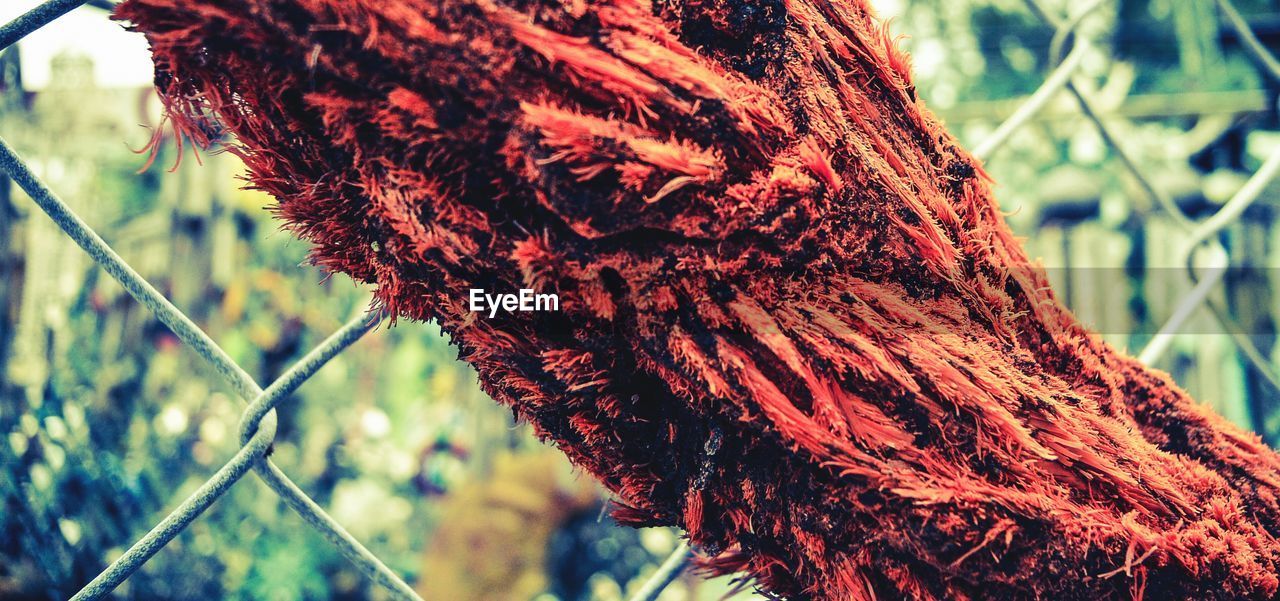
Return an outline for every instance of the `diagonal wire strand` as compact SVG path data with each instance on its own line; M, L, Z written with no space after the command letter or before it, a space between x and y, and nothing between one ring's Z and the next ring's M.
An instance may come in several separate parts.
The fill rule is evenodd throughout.
M237 392L246 398L255 398L261 391L248 373L239 366L202 330L122 259L105 241L82 220L36 176L4 139L0 136L0 169L7 173L57 225L97 263L124 287L128 293L142 304L202 358L213 366L223 378L227 380Z
M110 592L140 567L195 519L266 455L275 435L275 421L273 416L264 419L233 457L206 482L71 599L77 601L101 598ZM254 401L254 405L270 405L287 397L331 359L346 349L371 328L371 321L363 314L353 319L311 351L274 382ZM251 424L259 424L256 418Z
M53 0L41 4L24 13L11 21L0 26L0 52L30 33L40 28L89 1L90 0Z
M1120 160L1122 165L1139 186L1147 197L1155 201L1182 229L1189 229L1194 225L1177 206L1173 199L1162 189L1158 187L1147 177L1110 125L1105 122L1093 101L1076 83L1073 77L1066 85L1066 89L1073 96L1084 115L1092 123L1107 145ZM1041 0L1025 0L1028 7L1044 21L1055 29L1049 53L1051 63L1061 60L1062 50L1069 35L1064 33L1073 23L1076 27L1090 13L1101 6L1102 2L1096 2L1069 20L1064 20L1056 16L1041 4Z
M1194 286L1153 338L1138 355L1148 364L1158 360L1169 345L1169 335L1176 333L1192 312L1203 304L1224 327L1245 358L1266 381L1280 391L1280 380L1271 364L1227 311L1211 298L1210 293L1225 274L1225 265L1207 272L1209 282L1201 281L1189 263L1189 272ZM1177 205L1170 196L1152 182L1141 169L1110 126L1105 122L1089 97L1073 80L1066 87L1075 98L1083 114L1092 122L1104 141L1112 150L1149 199L1153 199L1182 230L1193 233L1197 226ZM1280 63L1260 42L1251 44L1248 40L1258 40L1228 0L1219 0L1219 4L1231 24L1246 41L1246 48L1268 69ZM1044 21L1058 31L1051 45L1050 58L1060 57L1065 38L1061 33L1066 23L1041 4L1041 0L1026 0L1027 6ZM1215 242L1222 256L1226 256L1225 249ZM1072 21L1078 21L1082 15L1077 15Z
M1104 4L1108 0L1094 0L1075 17L1068 21L1052 23L1056 30L1053 38L1056 45L1053 55L1055 66L1053 71L1030 98L1026 101L990 135L971 151L973 155L983 161L988 160L998 148L1004 144L1012 134L1022 127L1033 117L1060 91L1065 87L1071 87L1075 72L1084 56L1090 48L1090 43L1076 35L1080 25L1088 15ZM1065 59L1061 59L1061 42L1072 36L1078 37L1071 52Z
M4 139L0 137L0 169L7 173L60 228L79 245L135 298L150 310L178 336L216 369L244 399L256 399L264 393L256 382L238 365L204 332L136 272L35 175ZM309 498L267 459L253 465L261 479L310 525L318 530L328 539L362 572L377 582L386 586L397 598L421 600L409 586Z
M1026 102L1025 102L991 134L972 150L972 154L980 160L985 161L1007 142L1010 136L1022 127L1037 114L1064 88L1080 65L1089 47L1089 42L1079 41L1068 56L1050 75Z
M160 522L72 597L70 601L81 601L101 598L109 594L199 516L247 473L257 461L265 456L274 437L275 425L273 421L265 424L248 444L241 447L228 462Z
M692 550L686 541L682 540L674 551L668 556L654 573L645 581L641 587L628 601L655 601L664 589L672 583L684 570L692 557Z
M1280 62L1261 42L1243 17L1230 0L1216 0L1217 5L1225 17L1227 22L1239 35L1243 46L1251 58L1261 66L1266 74L1276 82L1280 82Z
M1241 214L1260 197L1265 188L1280 174L1280 149L1277 149L1229 201L1222 206L1214 215L1194 228L1185 251L1185 261L1195 286L1183 299L1159 331L1137 356L1145 364L1151 364L1163 354L1182 325L1201 304L1208 302L1208 295L1225 276L1227 259L1226 250L1212 238L1238 219ZM1194 262L1196 251L1204 246L1214 252L1214 261L1207 269L1207 274L1202 277L1197 274ZM1273 385L1277 384L1270 373L1263 373L1272 381Z

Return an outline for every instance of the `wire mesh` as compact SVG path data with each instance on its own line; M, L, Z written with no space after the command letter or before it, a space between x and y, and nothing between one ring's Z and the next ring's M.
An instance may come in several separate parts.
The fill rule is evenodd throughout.
M1261 196L1262 190L1280 174L1280 149L1276 150L1231 199L1203 223L1195 224L1139 167L1112 127L1103 120L1096 101L1073 80L1086 51L1096 47L1080 33L1080 27L1088 16L1112 0L1094 0L1066 19L1056 16L1038 0L1026 0L1029 9L1056 30L1049 51L1053 69L1039 88L985 139L973 149L973 155L986 163L1017 130L1023 127L1059 93L1066 91L1075 99L1080 109L1146 195L1167 213L1191 238L1184 252L1188 273L1195 285L1179 303L1155 335L1139 353L1139 360L1148 365L1158 361L1190 316L1202 306L1209 306L1215 318L1219 320L1241 352L1276 389L1280 391L1280 380L1269 362L1222 308L1213 303L1209 295L1222 280L1230 260L1229 254L1215 236L1243 214L1244 210ZM1229 0L1216 0L1230 26L1241 35L1250 56L1274 78L1280 79L1280 62L1261 44ZM651 601L670 581L670 571L679 569L693 557L686 549L676 549L630 601ZM1202 275L1195 258L1201 250L1211 251L1215 260ZM1075 38L1071 52L1063 57L1063 47L1069 38Z
M323 510L268 458L276 429L275 408L329 360L338 355L376 325L379 319L363 314L355 316L264 389L199 327L142 277L39 178L5 140L0 137L0 168L87 254L217 372L248 403L240 418L240 449L188 497L72 598L99 599L110 593L252 470L309 524L365 574L398 599L421 599L405 582ZM1062 92L1069 92L1079 108L1142 191L1191 237L1182 254L1195 287L1184 297L1138 357L1149 364L1159 359L1190 315L1202 306L1208 306L1243 354L1272 384L1280 384L1272 367L1222 307L1216 306L1209 293L1220 283L1231 256L1215 236L1240 217L1280 173L1280 149L1273 153L1234 196L1209 218L1197 224L1137 165L1114 127L1103 118L1096 99L1076 81L1077 71L1086 53L1100 49L1081 33L1081 23L1109 0L1095 0L1065 18L1056 15L1037 0L1025 0L1030 10L1056 31L1048 53L1053 68L1040 87L973 152L980 160L989 161L1002 146ZM109 8L109 3L86 0L50 0L0 27L0 51L73 9L86 4ZM1243 39L1245 51L1270 78L1280 81L1280 62L1264 47L1229 0L1215 0L1224 20ZM630 599L652 601L678 577L695 553L682 543ZM1068 40L1072 43L1070 53L1063 52Z
M361 314L313 350L265 390L217 344L190 319L142 277L33 173L7 142L0 138L0 168L71 238L110 275L219 373L249 404L243 414L241 426L243 444L240 450L197 490L72 598L78 600L100 599L110 593L252 469L289 506L364 573L399 599L421 600L413 589L342 527L266 457L275 434L274 407L330 359L361 337L377 321ZM0 28L0 39L7 46L84 2L55 0L41 5Z

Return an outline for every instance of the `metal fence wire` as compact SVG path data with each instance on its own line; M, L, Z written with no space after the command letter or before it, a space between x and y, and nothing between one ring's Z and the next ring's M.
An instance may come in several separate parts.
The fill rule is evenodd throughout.
M375 326L379 320L361 312L264 389L201 329L131 267L30 169L8 143L0 136L0 167L40 208L103 269L218 372L247 403L240 420L240 449L195 491L74 596L75 600L100 599L111 592L251 471L361 571L398 599L421 599L408 584L343 528L269 459L276 428L275 408L322 366ZM1056 15L1039 0L1026 0L1029 9L1056 31L1048 52L1053 69L1038 89L973 152L986 162L1016 133L1063 91L1070 93L1080 110L1146 195L1190 236L1182 256L1195 287L1181 300L1165 323L1138 356L1148 365L1160 358L1189 317L1203 305L1211 310L1247 360L1272 384L1280 384L1269 362L1226 311L1209 296L1222 279L1231 258L1216 235L1239 218L1280 172L1280 150L1275 150L1234 196L1207 219L1196 223L1138 167L1111 123L1116 117L1100 113L1097 100L1075 78L1086 54L1099 49L1080 27L1091 13L1113 0L1093 0L1068 18ZM84 4L110 9L113 3L105 0L50 0L0 27L0 51L64 14ZM1280 84L1280 62L1263 46L1229 0L1216 0L1217 9L1265 76ZM682 543L631 599L652 601L681 573L693 552Z

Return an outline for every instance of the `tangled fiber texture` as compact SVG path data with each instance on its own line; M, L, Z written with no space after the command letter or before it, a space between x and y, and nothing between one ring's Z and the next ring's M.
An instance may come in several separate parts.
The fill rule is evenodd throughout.
M1002 220L981 168L921 105L911 82L908 59L862 0L129 0L117 10L153 45L157 85L179 130L202 146L229 131L251 171L253 185L277 197L279 216L313 245L316 264L377 285L380 306L394 315L439 320L490 392L616 494L624 523L683 527L710 572L747 574L765 591L788 599L1273 598L1280 568L1280 460L1274 452L1189 399L1166 376L1103 344L1059 305ZM525 287L561 295L560 312L476 314L466 304L470 287L507 293Z

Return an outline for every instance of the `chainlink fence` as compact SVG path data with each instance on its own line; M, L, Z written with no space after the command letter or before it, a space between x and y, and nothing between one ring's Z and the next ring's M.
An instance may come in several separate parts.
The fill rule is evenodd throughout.
M421 599L410 586L343 528L269 459L276 430L275 408L330 359L340 354L380 321L364 313L355 316L264 389L188 317L142 277L40 179L7 142L0 138L0 168L95 262L216 371L247 403L240 418L240 449L188 497L74 596L76 600L100 599L111 592L251 471L363 573L398 599ZM1056 31L1048 48L1052 68L1041 86L973 151L985 163L1017 132L1065 91L1150 201L1162 209L1188 237L1181 256L1193 285L1138 356L1148 365L1161 357L1194 312L1207 306L1247 360L1273 385L1280 384L1267 357L1211 294L1221 282L1232 258L1217 235L1242 216L1280 173L1280 150L1275 150L1234 195L1207 219L1195 221L1137 164L1115 125L1122 117L1101 112L1099 102L1076 78L1086 54L1099 49L1090 38L1105 33L1081 28L1092 13L1112 0L1092 0L1068 17L1059 16L1037 0L1026 0L1031 11ZM0 27L0 51L80 5L111 9L112 3L105 0L50 0ZM1280 84L1280 62L1265 48L1229 0L1216 0L1216 7L1263 74ZM682 543L631 599L651 601L684 570L693 552Z

